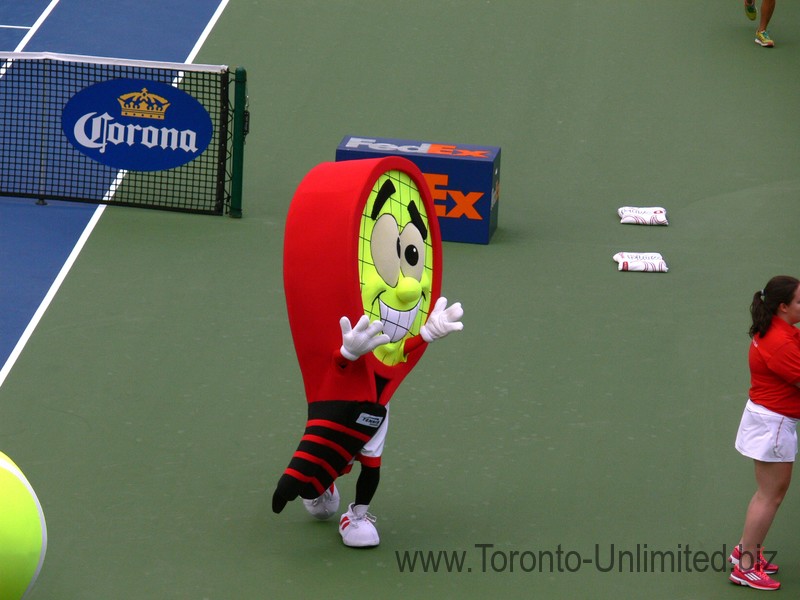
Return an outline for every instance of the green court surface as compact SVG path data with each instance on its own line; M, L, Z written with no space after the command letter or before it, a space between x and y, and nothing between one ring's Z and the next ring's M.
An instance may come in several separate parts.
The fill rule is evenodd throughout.
M0 392L1 448L23 468L42 501L50 534L46 561L31 600L398 598L738 598L754 593L729 584L722 558L737 541L754 483L751 464L733 449L733 439L747 393L748 306L753 293L774 274L799 274L797 220L800 205L800 6L780 1L770 29L777 48L758 48L739 1L638 0L541 2L537 0L276 1L232 0L196 61L247 67L252 127L247 143L243 220L110 207L102 219ZM306 405L283 302L282 228L294 188L314 165L330 159L344 134L500 146L504 155L498 229L489 246L445 243L443 294L465 306L464 331L434 344L395 395L381 484L372 506L383 543L370 551L344 548L334 523L312 522L298 501L274 516L270 496L302 433ZM767 539L788 596L800 595L799 491L792 488ZM661 251L671 270L667 274L619 273L611 257L617 251ZM665 206L669 227L621 226L615 210L622 205ZM445 557L436 572L397 561L409 557ZM344 502L352 499L355 476L340 479Z

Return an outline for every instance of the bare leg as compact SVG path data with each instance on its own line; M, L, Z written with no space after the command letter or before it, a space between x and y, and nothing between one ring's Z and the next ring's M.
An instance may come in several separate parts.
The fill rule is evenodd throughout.
M741 551L740 568L746 570L754 567L754 560L763 546L764 541L779 507L785 496L791 481L793 463L754 461L756 482L758 487L748 506L742 537L740 541Z
M760 17L760 21L758 31L763 31L767 29L769 23L775 8L776 0L762 0L761 7Z

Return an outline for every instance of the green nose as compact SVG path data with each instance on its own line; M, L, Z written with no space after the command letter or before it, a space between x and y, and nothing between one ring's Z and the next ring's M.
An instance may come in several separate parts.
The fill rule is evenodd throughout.
M397 286L395 289L398 300L405 304L413 304L417 302L421 295L421 283L417 280L411 277L402 276L399 281Z

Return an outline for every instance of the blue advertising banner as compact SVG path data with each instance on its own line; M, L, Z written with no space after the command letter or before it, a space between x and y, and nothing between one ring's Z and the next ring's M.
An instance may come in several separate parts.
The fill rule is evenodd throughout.
M157 171L175 168L191 161L204 152L210 142L213 132L211 117L201 103L183 90L160 82L134 79L114 79L92 85L75 94L66 105L62 114L62 130L73 146L91 159L111 167L133 171Z
M500 163L501 151L500 147L436 143L382 138L349 136L343 138L336 151L336 161L395 155L402 156L414 162L423 173L431 191L443 241L449 241L488 244L497 226L500 183Z

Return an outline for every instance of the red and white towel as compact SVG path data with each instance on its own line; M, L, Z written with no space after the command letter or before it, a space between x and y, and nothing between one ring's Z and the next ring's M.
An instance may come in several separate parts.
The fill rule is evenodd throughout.
M618 263L618 270L623 271L646 272L668 272L668 266L660 253L652 252L639 253L637 252L618 252L613 256L613 260Z
M617 209L622 224L655 225L668 225L668 221L666 211L663 207L638 207L624 206Z

